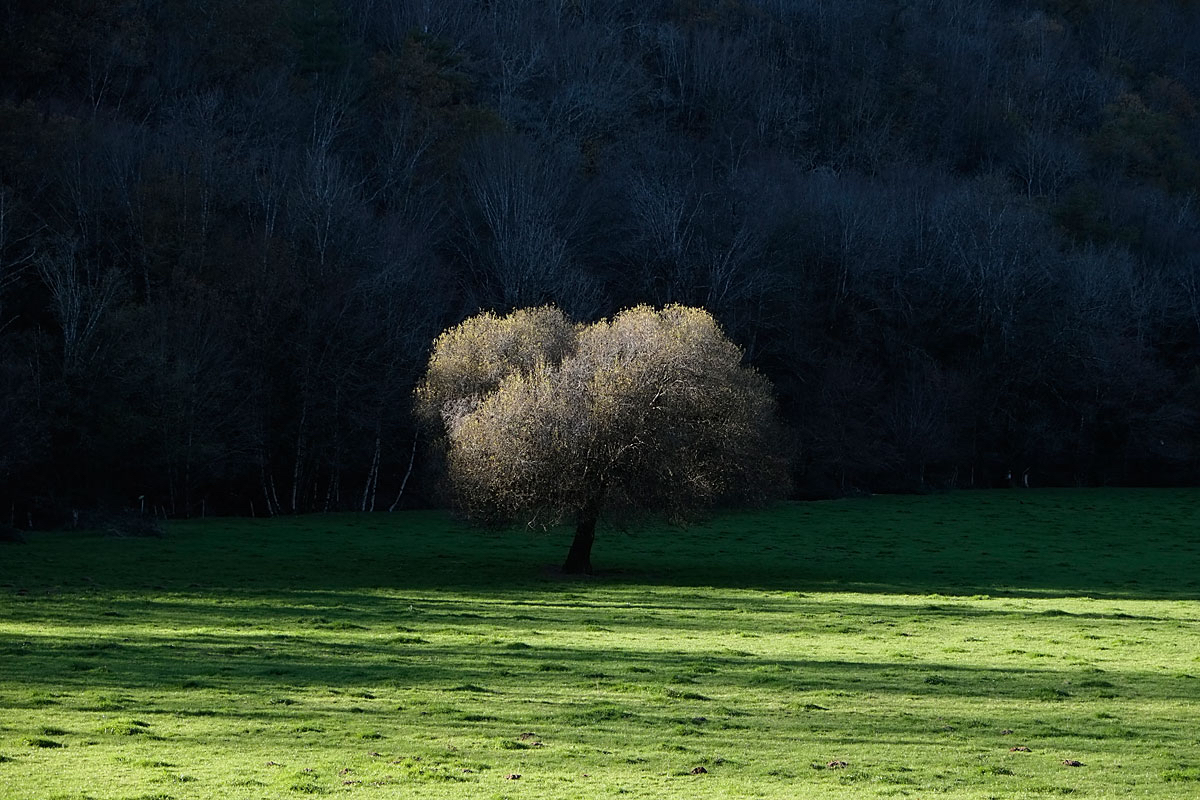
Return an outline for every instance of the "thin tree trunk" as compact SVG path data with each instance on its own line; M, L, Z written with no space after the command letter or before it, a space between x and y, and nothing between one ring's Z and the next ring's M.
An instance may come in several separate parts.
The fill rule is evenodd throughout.
M332 504L336 507L338 487L340 482L340 471L335 467L331 467L331 473L324 502L323 513L328 513Z
M272 516L281 512L282 508L279 502L273 478L273 473L267 473L267 486L269 489L269 493L267 497L268 503L268 516Z
M562 569L565 574L592 574L590 555L593 543L597 516L594 512L586 512L580 515L573 541L566 560Z
M389 513L394 512L402 497L413 468L418 441L418 437L414 436L414 440L410 454L410 460L405 474L398 492L395 499L389 508Z
M304 432L307 410L307 400L302 406L302 411L298 429L296 441L291 500L291 513L297 513L299 488L301 468L304 452Z
M194 452L195 426L195 404L196 388L193 381L186 414L187 436L187 446L185 452L183 491L185 516L190 517L192 511L191 498L191 469Z
M376 439L373 458L364 489L361 507L362 511L374 511L375 498L381 454L381 436L377 425Z
M271 517L271 498L266 476L265 470L263 470L260 475L262 489L266 506L267 515ZM252 516L254 516L252 503L251 501L252 511Z

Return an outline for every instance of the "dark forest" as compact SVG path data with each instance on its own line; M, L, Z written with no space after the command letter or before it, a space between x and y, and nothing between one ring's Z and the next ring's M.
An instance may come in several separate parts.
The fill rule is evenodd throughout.
M55 525L74 509L144 508L172 516L374 510L436 502L437 471L412 418L413 393L437 333L479 311L554 303L576 319L593 320L638 303L704 306L774 385L789 432L793 483L798 497L980 486L1195 484L1200 448L1200 4L1181 0L490 0L0 0L0 499L5 523Z

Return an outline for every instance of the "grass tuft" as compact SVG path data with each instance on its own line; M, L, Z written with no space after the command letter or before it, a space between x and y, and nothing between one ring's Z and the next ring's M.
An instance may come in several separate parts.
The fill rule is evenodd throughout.
M1187 767L1179 769L1169 770L1163 773L1163 780L1169 783L1188 782L1200 782L1200 767Z
M456 692L464 692L482 694L495 694L493 690L485 688L476 684L463 684L449 689L449 691Z
M20 743L28 747L44 749L54 749L67 747L66 745L60 742L44 738L36 737L25 737L20 740Z

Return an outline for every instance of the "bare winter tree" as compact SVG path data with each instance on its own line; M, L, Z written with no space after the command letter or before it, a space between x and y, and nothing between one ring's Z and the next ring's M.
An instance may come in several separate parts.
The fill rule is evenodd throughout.
M9 327L17 323L21 307L6 305L6 293L17 287L24 276L36 263L35 234L39 231L35 225L18 225L18 205L13 191L0 183L0 481L9 482L12 468L32 460L31 443L35 438L37 406L30 398L36 388L28 367L19 361L7 337Z
M573 136L585 147L595 145L601 137L613 135L626 121L641 88L643 77L636 63L625 55L621 24L613 23L595 23L564 29L554 42L556 50L547 61L548 85L554 88L544 104L542 126L561 135Z
M467 184L462 211L463 253L487 293L485 304L507 308L554 300L578 314L595 313L598 303L596 283L574 257L571 240L579 233L583 215L581 199L575 196L571 169L564 155L551 149L539 152L536 145L526 140L509 137L486 140L468 157L463 169Z
M481 23L477 5L467 0L404 0L400 2L379 3L379 28L388 44L395 49L401 47L404 41L416 31L421 35L446 43L449 57L458 57L472 42Z
M6 316L4 301L5 292L15 286L18 280L34 263L36 252L34 245L34 238L38 230L35 226L17 226L17 202L13 192L6 186L0 183L0 335L13 319Z
M123 277L116 269L95 264L80 253L78 243L70 239L60 239L56 247L39 255L37 261L38 271L50 295L52 312L60 327L62 368L65 375L79 374L94 363L104 343L101 331L106 318L113 313L124 285Z
M1027 196L1031 198L1043 196L1055 198L1081 170L1083 161L1076 148L1060 136L1056 136L1044 123L1038 127L1027 129L1018 141L1013 160L1013 170Z
M322 272L331 267L333 260L340 256L344 258L358 255L364 245L361 224L368 214L362 199L364 181L337 151L337 142L342 133L349 107L346 86L335 86L319 94L314 111L311 129L296 182L292 207L298 226L313 249L318 271Z
M626 198L635 233L634 247L630 257L642 273L643 291L660 302L669 303L685 300L690 287L695 285L696 256L703 233L705 195L686 164L676 164L674 169L668 168L664 158L659 158L630 177L626 184Z
M492 51L489 73L492 79L496 110L503 119L525 118L523 96L528 86L542 76L546 68L546 53L550 38L538 25L542 15L530 12L527 2L518 1L491 5L484 16L484 26L488 33L485 40Z

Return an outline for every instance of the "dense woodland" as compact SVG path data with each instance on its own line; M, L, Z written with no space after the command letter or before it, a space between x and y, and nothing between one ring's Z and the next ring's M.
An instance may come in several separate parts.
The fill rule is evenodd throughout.
M0 502L17 523L51 524L69 508L152 506L172 515L383 509L416 503L432 501L437 470L417 439L411 399L436 333L476 312L554 302L577 319L595 319L640 302L705 306L775 386L792 438L794 488L802 496L975 485L1195 483L1200 450L1200 3L1177 0L74 0L0 0Z

